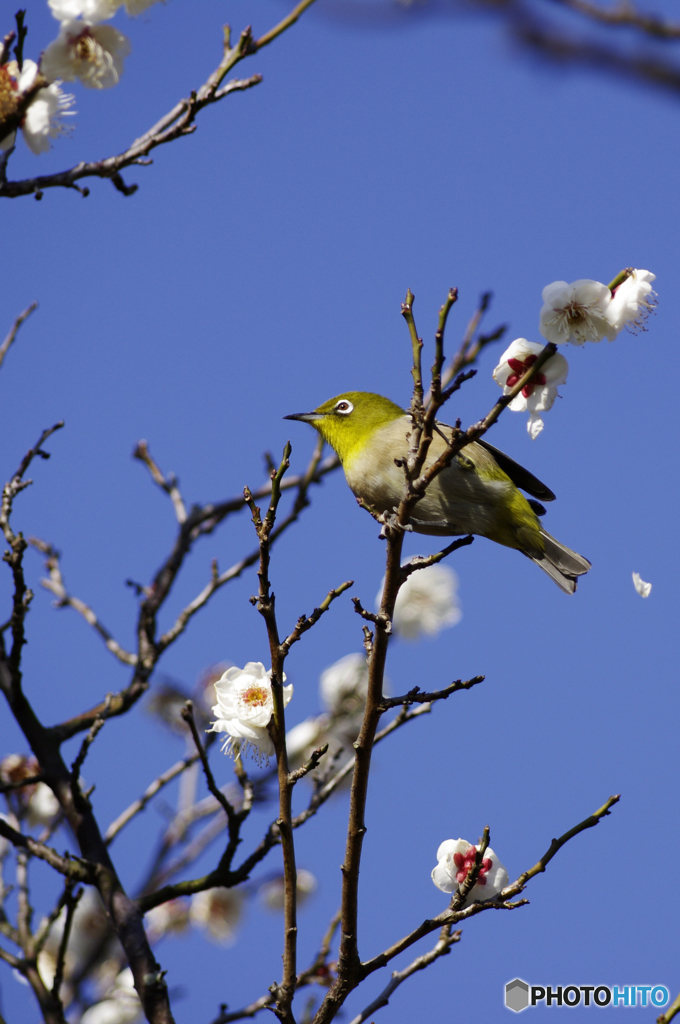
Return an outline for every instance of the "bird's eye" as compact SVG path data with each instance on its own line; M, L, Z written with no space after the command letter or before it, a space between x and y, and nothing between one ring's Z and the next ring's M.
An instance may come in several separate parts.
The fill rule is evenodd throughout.
M352 403L346 400L342 400L336 403L335 410L343 415L348 415L352 412L354 407Z

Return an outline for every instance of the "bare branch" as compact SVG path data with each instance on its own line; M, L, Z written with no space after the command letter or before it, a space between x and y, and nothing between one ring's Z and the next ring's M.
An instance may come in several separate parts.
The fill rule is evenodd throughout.
M355 582L351 580L343 583L338 587L330 590L328 594L319 607L315 607L313 611L309 617L301 616L292 632L281 644L281 648L287 653L292 645L300 639L303 634L314 626L325 612L330 608L331 603L351 586Z
M476 862L468 877L455 894L448 909L435 918L425 921L411 933L376 957L361 965L361 980L375 970L383 966L421 938L440 927L447 925L454 925L468 918L491 909L514 909L528 901L509 902L512 897L523 891L530 878L543 871L556 852L567 842L580 832L595 826L604 817L609 814L609 809L619 800L619 796L613 796L592 815L553 842L545 855L533 868L519 876L517 880L499 893L495 898L482 902L474 902L464 909L451 909L455 906L461 906L474 883L472 872L478 869L481 856L476 856ZM485 838L489 841L485 829Z
M314 750L308 761L306 761L300 768L288 774L289 782L292 785L317 768L322 757L327 753L329 744L326 744L321 747Z
M23 850L43 860L61 874L76 881L95 885L96 866L81 858L60 855L54 850L28 836L24 835L13 828L0 817L0 835L11 842L18 849Z
M75 806L80 808L80 805L87 802L87 798L82 792L80 785L80 773L90 748L100 730L105 724L103 718L98 718L92 725L87 735L83 740L79 751L71 767L70 781L71 789Z
M23 478L35 456L49 459L49 454L42 450L42 446L46 439L63 426L63 421L42 432L36 445L25 455L13 477L3 488L0 510L0 527L10 548L2 558L11 568L14 586L12 613L9 624L12 634L12 647L8 656L5 652L4 641L0 630L0 686L9 698L10 690L13 698L18 699L21 689L21 656L25 638L24 621L33 595L26 585L23 567L23 557L27 544L21 533L15 534L10 523L14 498L32 482Z
M54 999L58 1000L63 979L65 960L75 910L84 890L80 889L77 894L73 895L73 888L75 883L71 879L67 879L64 893L60 902L61 907L66 906L65 920L57 956L54 978L51 992Z
M350 1024L362 1024L378 1010L388 1005L391 996L397 987L418 971L427 967L440 957L450 953L451 946L460 941L462 934L461 930L451 933L452 925L445 925L435 946L428 952L418 957L403 970L393 972L390 981L377 998L355 1017L351 1020Z
M666 1012L657 1018L657 1024L669 1024L672 1020L680 1011L680 994L679 994Z
M254 49L258 50L267 45L298 20L302 14L315 0L301 0L291 13L276 26L253 43Z
M184 721L188 724L202 765L209 791L218 802L224 811L230 823L237 815L236 810L221 790L216 785L205 750L199 736L193 714L193 702L188 700L182 710L181 714Z
M21 326L25 321L38 306L38 302L34 302L17 317L0 347L0 367ZM0 64L3 62L0 59Z
M198 115L204 108L235 92L249 89L263 81L259 73L244 79L236 79L222 84L229 72L242 60L267 45L293 24L314 0L303 0L276 26L258 40L253 40L250 28L243 31L235 45L231 47L229 29L225 33L223 59L202 86L180 101L151 128L120 154L94 162L82 162L64 172L16 181L0 180L0 196L14 198L32 193L41 199L44 189L55 187L75 188L86 197L90 190L78 188L76 182L87 177L109 178L117 189L126 196L134 194L138 185L126 185L120 173L123 169L132 165L143 166L151 162L145 159L154 148L193 133L197 127L195 122ZM38 74L34 87L22 97L17 109L3 124L3 138L18 126L36 91L48 83Z
M80 614L102 639L110 652L121 662L128 665L135 665L137 661L137 655L127 651L115 640L110 632L101 622L93 609L80 599L68 593L64 583L60 565L60 553L50 544L36 537L29 537L28 542L46 556L45 568L50 576L41 580L41 585L56 597L55 607L70 607Z
M465 681L457 680L442 690L430 692L421 692L419 687L415 687L404 696L392 698L383 698L382 705L383 711L398 706L407 706L413 703L423 704L445 699L453 693L463 689L468 690L485 680L485 676L481 675Z
M405 579L420 569L426 568L439 562L454 551L473 543L474 538L471 534L462 538L457 539L440 551L428 556L415 556L407 563L401 567Z
M609 8L603 8L586 0L554 0L562 5L595 21L603 23L611 26L630 27L640 30L644 34L660 39L666 39L671 40L680 39L680 24L666 21L652 14L643 13L635 9L629 0Z
M175 477L172 473L166 478L149 452L148 445L145 440L140 440L134 449L133 457L143 462L147 467L155 483L171 498L174 508L177 521L180 525L186 521L187 515L186 508Z
M142 811L154 796L166 785L189 767L197 762L199 758L199 754L194 754L177 762L154 780L147 788L140 798L135 801L109 825L104 835L104 839L108 846L115 837L137 814Z
M599 824L602 818L609 815L611 807L620 801L620 795L614 795L607 800L604 805L583 821L565 833L558 839L553 839L549 848L540 860L530 869L521 875L515 883L502 892L502 896L510 897L521 891L528 880L537 874L545 871L547 865L563 845L580 833Z

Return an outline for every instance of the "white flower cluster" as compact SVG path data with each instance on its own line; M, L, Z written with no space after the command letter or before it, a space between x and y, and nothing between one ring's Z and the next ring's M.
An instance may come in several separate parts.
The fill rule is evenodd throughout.
M605 338L612 342L624 327L632 331L644 329L644 322L655 305L652 283L656 276L645 270L629 268L607 285L587 279L572 282L556 281L546 286L542 291L543 305L540 314L539 329L548 342L581 346L587 341L597 342ZM568 361L557 352L547 360L529 383L514 397L509 406L512 411L529 411L527 428L532 440L536 438L544 426L541 414L551 408L558 393L558 386L567 382ZM536 361L544 346L519 338L514 341L503 354L492 375L505 394L509 393Z
M75 97L60 90L61 81L80 80L85 86L101 89L116 85L123 71L124 58L130 53L129 39L115 28L101 23L112 18L122 6L129 15L139 15L158 0L47 0L53 15L60 23L59 36L47 46L38 64L32 60L24 59L20 68L15 60L0 66L0 121L15 113L21 101L34 86L39 73L48 84L37 90L31 98L20 124L25 142L36 155L50 149L50 140L65 131L62 116L75 113L71 109ZM10 151L15 145L16 134L14 130L0 137L0 151Z

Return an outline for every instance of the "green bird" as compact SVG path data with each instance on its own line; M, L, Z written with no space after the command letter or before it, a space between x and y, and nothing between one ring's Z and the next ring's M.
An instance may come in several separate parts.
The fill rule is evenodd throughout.
M535 498L550 502L556 496L532 474L487 442L480 440L467 445L433 481L414 509L410 524L415 532L440 536L476 534L522 552L548 574L565 593L575 593L577 577L589 571L590 562L555 539L542 526L539 518L546 510ZM284 418L310 423L339 456L349 486L355 495L380 513L393 512L399 504L404 485L404 471L394 461L406 457L411 420L405 410L381 395L363 392L349 392L332 398L311 412L294 414ZM434 434L425 466L431 465L445 449L445 438L451 435L451 427L438 422L439 433ZM526 499L519 487L533 497Z

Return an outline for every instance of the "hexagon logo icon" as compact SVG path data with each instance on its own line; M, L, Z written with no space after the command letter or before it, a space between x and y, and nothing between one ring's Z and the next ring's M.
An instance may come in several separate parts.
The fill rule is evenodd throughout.
M505 1003L506 1007L518 1013L529 1006L529 988L528 984L517 978L505 985Z

